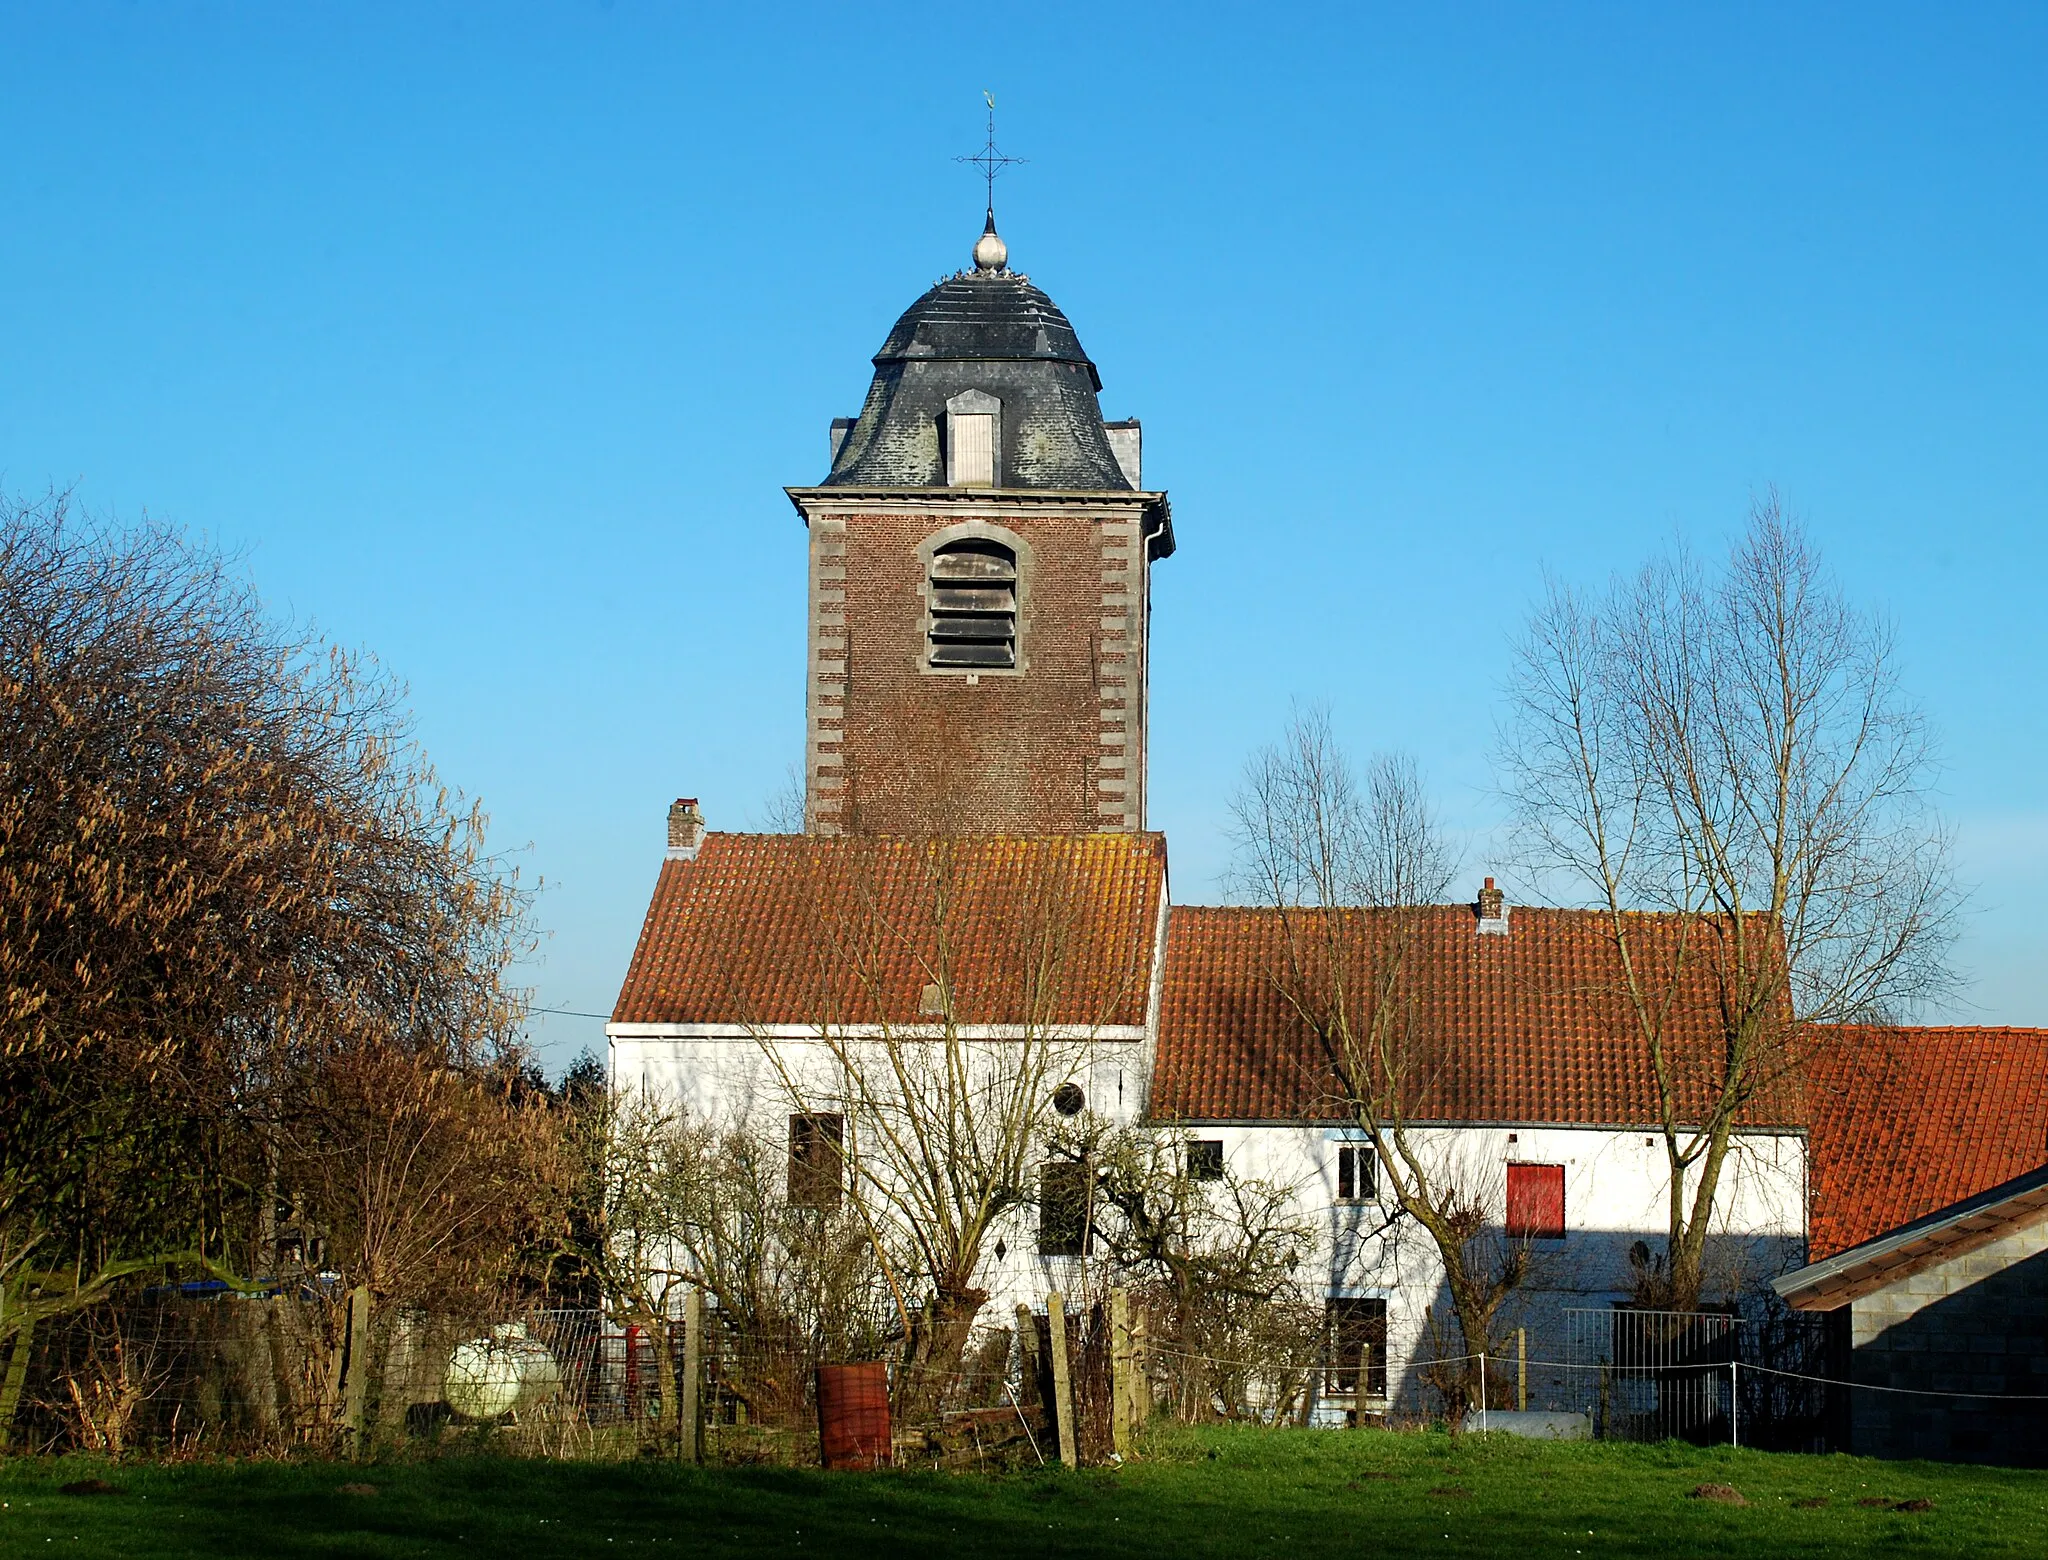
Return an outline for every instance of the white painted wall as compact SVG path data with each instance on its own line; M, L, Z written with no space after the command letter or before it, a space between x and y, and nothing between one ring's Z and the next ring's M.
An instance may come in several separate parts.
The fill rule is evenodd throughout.
M613 1025L610 1030L612 1087L637 1089L680 1102L695 1119L736 1126L745 1123L774 1143L786 1141L790 1117L801 1094L810 1109L836 1109L835 1054L815 1033L796 1026L758 1034L729 1028L665 1026ZM1149 1055L1143 1029L1134 1026L1100 1030L1053 1043L1062 1063L1046 1090L1070 1080L1084 1089L1087 1109L1116 1126L1137 1121L1145 1105ZM992 1298L986 1315L992 1325L1003 1325L1020 1301L1041 1307L1050 1288L1073 1292L1079 1285L1081 1259L1039 1256L1035 1208L1017 1210L987 1245L984 1284ZM963 1029L962 1035L985 1054L997 1052L1008 1042Z
M1665 1153L1654 1131L1478 1123L1419 1129L1410 1136L1433 1168L1481 1191L1504 1220L1506 1167L1512 1159L1565 1166L1566 1236L1534 1244L1531 1279L1502 1309L1502 1327L1528 1329L1532 1402L1550 1402L1571 1377L1542 1365L1567 1349L1570 1309L1606 1307L1631 1293L1630 1247L1639 1239L1660 1250L1667 1222ZM1378 1201L1337 1204L1337 1148L1363 1139L1356 1131L1295 1123L1181 1123L1160 1129L1185 1138L1222 1141L1228 1173L1288 1188L1302 1217L1320 1232L1307 1287L1326 1296L1377 1296L1388 1301L1390 1382L1396 1399L1412 1395L1415 1362L1424 1349L1428 1312L1446 1304L1440 1261L1427 1237L1407 1220L1393 1220L1383 1172ZM612 1084L678 1099L699 1119L752 1125L779 1142L796 1103L759 1037L748 1031L691 1026L611 1026ZM1719 1290L1746 1294L1805 1259L1806 1143L1797 1133L1738 1134L1723 1175L1709 1260L1711 1300ZM1084 1088L1090 1109L1116 1123L1136 1121L1143 1111L1150 1052L1140 1028L1075 1040L1068 1076ZM1078 1288L1080 1260L1037 1255L1035 1211L1026 1209L999 1233L1006 1253L987 1270L991 1323L1000 1323L1020 1301L1041 1304L1048 1288ZM832 1057L816 1035L795 1027L769 1035L782 1068L818 1101L831 1096ZM1348 1400L1322 1404L1323 1417L1343 1415Z
M812 1031L796 1025L750 1031L724 1026L611 1025L609 1029L612 1088L642 1089L677 1100L695 1117L716 1122L753 1122L761 1129L786 1130L786 1115L798 1108L793 1093L821 1101L834 1095L834 1051ZM1145 1104L1146 1054L1142 1028L1119 1026L1059 1040L1033 1039L1033 1044L1058 1048L1067 1064L1060 1074L1083 1087L1090 1110L1118 1124L1136 1119ZM961 1029L962 1040L988 1054L999 1053L1006 1042L1000 1030Z
M1502 1308L1501 1326L1526 1328L1532 1360L1563 1359L1572 1308L1604 1309L1632 1292L1630 1248L1639 1239L1660 1250L1668 1223L1665 1150L1654 1131L1479 1123L1419 1129L1409 1135L1425 1165L1483 1193L1497 1220L1504 1221L1506 1168L1511 1160L1564 1166L1566 1235L1562 1241L1532 1241L1530 1279ZM1376 1202L1337 1203L1337 1149L1364 1141L1357 1130L1279 1123L1186 1123L1171 1129L1190 1140L1221 1140L1228 1173L1293 1189L1299 1213L1320 1230L1315 1276L1328 1296L1382 1297L1388 1304L1389 1384L1395 1398L1412 1385L1415 1360L1424 1352L1428 1311L1448 1309L1440 1260L1429 1237L1409 1220L1395 1219L1383 1172ZM1734 1140L1717 1201L1707 1298L1755 1292L1768 1278L1804 1262L1807 1143L1797 1134L1747 1133ZM1530 1370L1532 1404L1553 1395L1571 1375L1537 1366ZM1325 1405L1339 1415L1351 1404Z

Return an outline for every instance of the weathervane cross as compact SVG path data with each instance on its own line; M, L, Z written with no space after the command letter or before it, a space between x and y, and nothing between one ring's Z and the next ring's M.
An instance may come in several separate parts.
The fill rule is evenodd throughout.
M976 165L984 171L989 219L993 223L993 188L996 177L1008 166L1023 163L1029 160L1003 154L998 148L995 139L993 96L985 90L983 95L988 111L987 134L984 148L977 154L956 157L954 161Z

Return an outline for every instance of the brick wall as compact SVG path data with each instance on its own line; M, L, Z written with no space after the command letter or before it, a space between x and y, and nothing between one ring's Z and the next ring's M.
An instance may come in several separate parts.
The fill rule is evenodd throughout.
M1909 1276L1851 1304L1852 1379L1859 1383L1931 1393L2048 1396L2048 1219ZM1889 1392L1851 1391L1851 1450L1866 1455L1952 1459L2036 1466L2048 1465L2048 1401L2000 1403L1990 1398L1915 1396Z
M1145 648L1148 594L1142 504L952 494L943 501L866 502L853 508L802 499L811 533L809 722L806 769L810 826L825 832L1071 832L1144 828ZM1019 668L1013 671L936 671L924 665L926 543L961 525L1016 540L1020 561Z

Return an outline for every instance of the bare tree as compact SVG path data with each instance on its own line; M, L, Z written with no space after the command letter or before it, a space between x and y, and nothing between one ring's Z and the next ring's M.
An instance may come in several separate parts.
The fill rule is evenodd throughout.
M393 1051L456 1070L483 1069L512 1046L521 1000L501 979L528 942L525 895L483 848L483 815L444 790L412 740L399 689L371 663L275 621L221 555L162 527L125 528L83 520L57 495L35 504L0 502L0 950L0 1333L24 1359L28 1324L101 1299L118 1283L167 1264L260 1275L273 1261L280 1137L309 1077L344 1053Z
M1668 1245L1660 1288L1668 1305L1694 1306L1732 1134L1754 1100L1800 1071L1837 1023L1883 1021L1942 990L1956 906L1945 832L1929 805L1933 760L1920 710L1900 691L1895 637L1883 620L1852 607L1774 495L1753 507L1747 530L1718 570L1679 550L1592 597L1552 584L1519 649L1501 755L1505 781L1536 869L1582 888L1602 915L1622 973L1621 1004L1642 1040L1656 1089L1669 1172Z
M709 1297L720 1338L720 1390L745 1403L753 1424L786 1424L800 1411L811 1369L821 1361L870 1354L895 1318L868 1237L850 1210L792 1201L782 1146L739 1123L718 1124L691 1118L677 1104L637 1091L622 1091L585 1118L585 1171L601 1188L601 1213L579 1240L577 1253L597 1276L615 1313L650 1333L661 1374L680 1295L690 1287ZM674 1384L662 1376L664 1413Z
M1322 1307L1307 1294L1303 1272L1316 1235L1299 1210L1298 1188L1221 1167L1211 1179L1193 1174L1183 1136L1167 1124L1062 1133L1058 1149L1091 1172L1094 1205L1089 1218L1114 1270L1135 1284L1162 1324L1159 1346L1167 1358L1176 1414L1190 1422L1209 1418L1219 1409L1238 1418L1259 1412L1284 1423L1319 1361Z
M575 1117L574 1137L579 1173L591 1205L572 1237L575 1257L594 1280L613 1316L648 1335L656 1374L659 1430L673 1438L679 1426L673 1338L683 1295L698 1283L688 1268L693 1222L699 1214L698 1188L714 1148L709 1127L689 1121L678 1107L635 1090L584 1102Z
M1326 1063L1330 1111L1354 1120L1370 1141L1396 1210L1424 1230L1438 1257L1466 1356L1493 1351L1495 1316L1529 1271L1527 1242L1497 1240L1486 1186L1476 1184L1462 1158L1426 1129L1432 1095L1455 1054L1456 1037L1436 1033L1426 992L1434 958L1426 931L1431 909L1447 895L1454 864L1411 759L1378 756L1359 779L1334 740L1326 713L1297 714L1280 743L1254 756L1234 803L1238 852L1232 892L1272 911L1280 933L1265 974ZM1441 1374L1455 1423L1479 1378L1475 1363L1459 1358Z
M527 1258L557 1242L567 1222L564 1118L544 1092L525 1088L516 1070L456 1067L396 1046L364 1045L330 1053L299 1078L299 1097L287 1112L278 1164L282 1182L300 1190L325 1234L324 1264L368 1290L376 1302L423 1306L491 1300L524 1277Z

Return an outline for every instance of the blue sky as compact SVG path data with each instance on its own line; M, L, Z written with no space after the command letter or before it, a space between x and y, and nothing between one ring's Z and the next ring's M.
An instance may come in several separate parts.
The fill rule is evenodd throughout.
M1510 639L1545 571L1595 583L1680 535L1716 548L1770 484L1805 518L1856 599L1892 615L1945 752L1943 791L1972 898L1957 1019L2048 1025L2048 738L2043 580L2048 512L2048 10L2038 6L680 7L619 0L605 5L0 5L0 482L19 492L72 483L93 509L176 520L238 550L271 604L381 658L410 684L421 735L447 779L482 797L540 895L546 941L531 976L543 1005L602 1012L616 992L658 862L667 800L700 794L714 828L757 824L801 749L802 532L780 488L822 476L829 418L856 410L889 323L978 233L980 92L996 94L1005 148L1030 159L998 191L1011 258L1061 302L1103 372L1105 412L1145 420L1147 481L1172 491L1181 550L1155 576L1153 823L1169 831L1177 899L1213 897L1234 777L1296 699L1326 701L1350 745L1415 752L1481 876L1497 856L1488 754ZM598 1021L548 1017L534 1035L556 1065L602 1034Z

